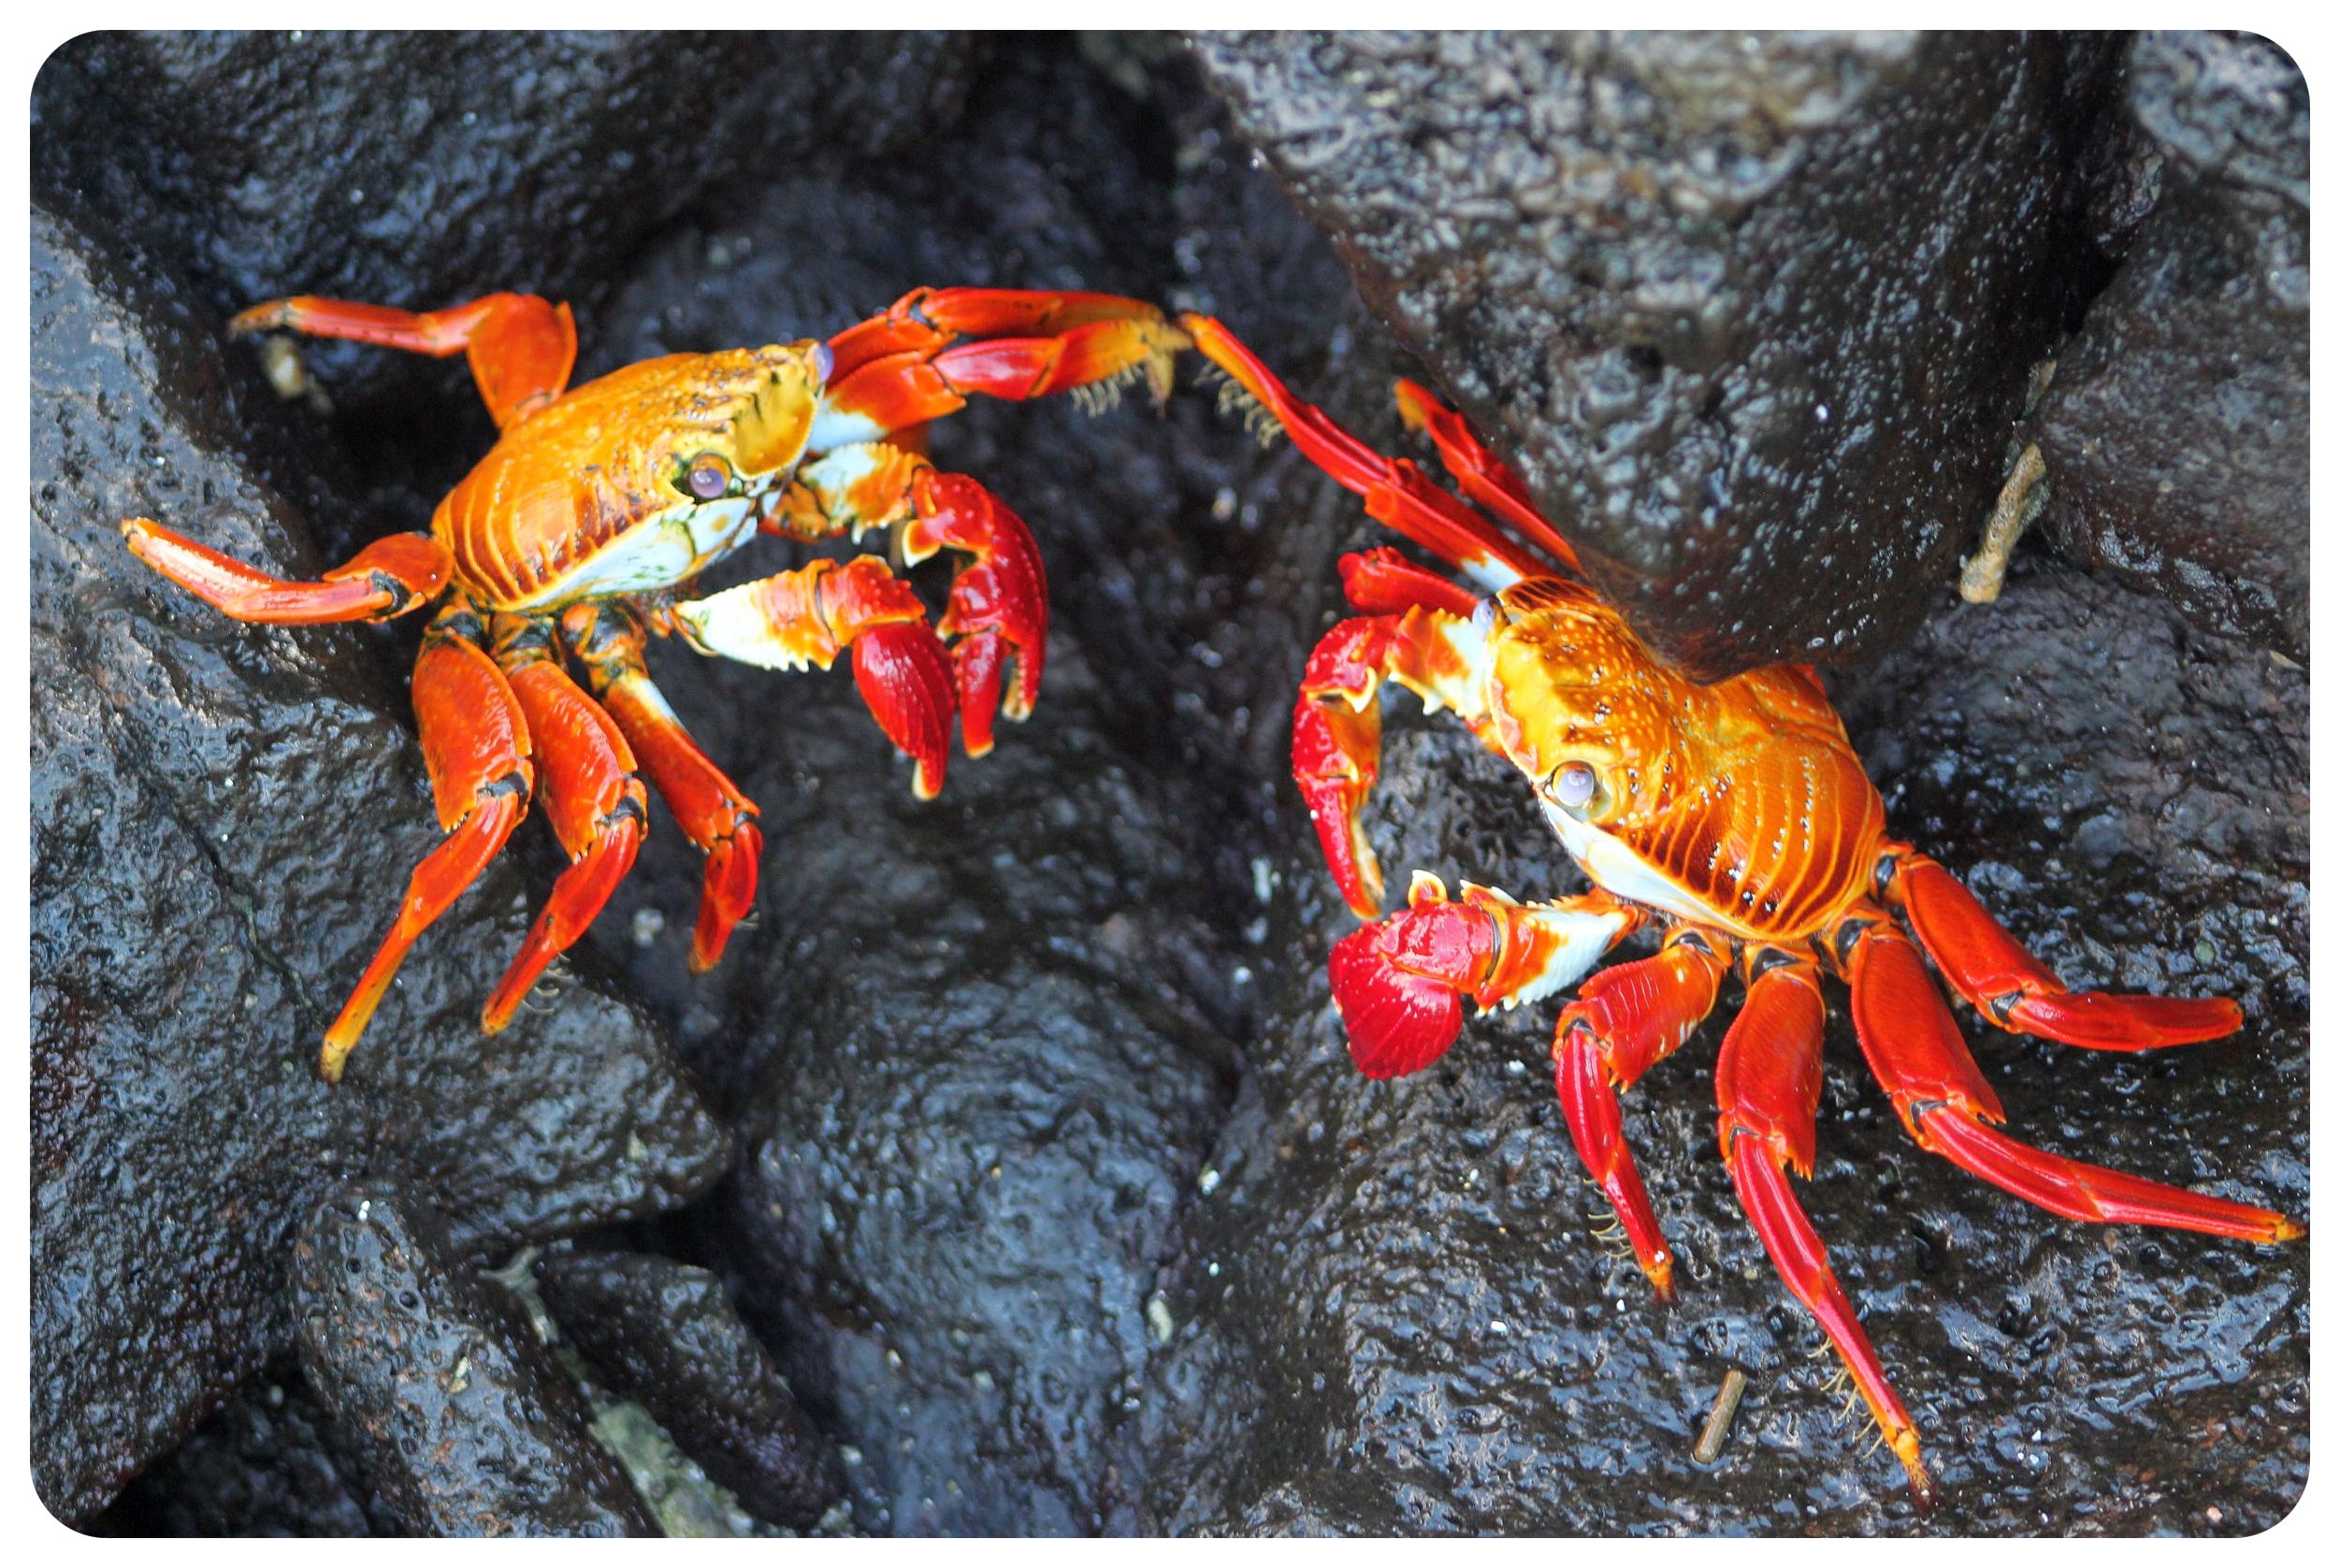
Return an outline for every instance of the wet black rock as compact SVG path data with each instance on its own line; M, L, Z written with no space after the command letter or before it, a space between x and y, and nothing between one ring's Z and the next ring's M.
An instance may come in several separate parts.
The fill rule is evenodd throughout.
M332 1415L289 1361L228 1400L188 1439L137 1477L110 1508L85 1528L114 1535L347 1537L397 1532L397 1523L374 1498L351 1446Z
M160 268L36 210L33 265L32 799L33 1422L40 1494L61 1517L82 1518L292 1342L283 1259L298 1219L344 1179L370 1169L404 1172L476 1247L605 1223L678 1203L718 1173L729 1146L644 1012L587 983L492 1041L478 1034L478 1010L550 873L542 853L508 857L418 945L337 1089L315 1073L320 1035L379 939L410 870L439 840L405 705L397 633L239 626L173 588L129 555L117 528L123 516L153 515L262 567L298 575L317 568L285 493L313 479L284 438L279 410L231 395L208 315Z
M744 1323L718 1281L707 1271L645 1254L596 1253L555 1254L535 1265L535 1281L563 1334L591 1364L609 1391L642 1403L681 1446L755 1514L774 1523L801 1527L815 1523L842 1491L837 1457L825 1437L804 1416L768 1352Z
M1668 659L1709 680L1784 657L1841 664L1876 655L1907 635L1951 570L1991 497L2029 367L2102 267L2079 236L2079 190L2068 168L2109 75L2108 39L1999 35L1544 36L1538 34L1206 35L1195 51L1243 133L1345 255L1365 296L1522 474L1603 589Z
M60 48L44 65L33 99L36 177L99 234L129 231L223 313L280 295L310 294L426 309L502 287L571 296L605 283L612 265L703 196L816 154L876 153L925 134L953 114L975 61L971 43L951 34L373 33L90 33ZM336 362L339 394L396 372L397 357L343 352Z
M2308 650L2309 221L2307 89L2296 66L2276 47L2256 36L2194 33L2140 35L2128 54L2125 101L2102 181L2107 209L2146 209L2141 223L2116 212L2102 225L2125 254L2119 270L2061 356L2034 424L2053 490L2042 524L2065 554L2174 602L2200 625L2305 660Z
M354 1448L374 1494L403 1533L412 1535L652 1535L657 1527L610 1452L591 1434L592 1416L558 1361L536 1338L516 1299L469 1268L443 1219L388 1182L356 1182L320 1206L301 1231L293 1258L302 1368Z
M1742 1222L1714 1144L1712 1057L1719 1019L1625 1099L1626 1129L1677 1254L1681 1303L1666 1311L1612 1241L1553 1100L1548 1048L1555 1003L1472 1021L1450 1056L1414 1079L1368 1084L1348 1064L1320 956L1349 923L1307 854L1288 861L1293 941L1320 957L1272 1005L1168 1304L1184 1328L1155 1371L1150 1485L1166 1529L1199 1532L1897 1532L1921 1528L1890 1456L1866 1455L1866 1422L1838 1419L1818 1338ZM1914 645L1846 686L1842 709L1900 831L1938 855L2074 984L2237 996L2249 1021L2231 1043L2118 1057L1992 1033L1960 1010L1979 1058L2004 1092L2015 1133L2063 1152L2307 1215L2306 682L2134 595L2046 563L2020 569L1999 605L1937 616ZM1946 1497L1925 1529L1972 1533L2252 1532L2283 1518L2306 1473L2307 1251L2055 1220L1914 1149L1867 1077L1835 991L1818 1169L1804 1200L1920 1431ZM1394 724L1371 831L1393 878L1416 866L1541 898L1579 888L1516 776L1445 719ZM1736 1366L1754 1380L1724 1459L1703 1467L1689 1453L1726 1372Z

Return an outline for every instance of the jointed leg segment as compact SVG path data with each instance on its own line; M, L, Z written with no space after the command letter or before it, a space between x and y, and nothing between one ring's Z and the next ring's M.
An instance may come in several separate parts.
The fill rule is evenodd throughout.
M693 972L704 972L718 962L732 929L754 904L762 843L756 805L701 751L649 677L643 654L647 632L634 612L610 600L573 606L562 619L562 640L585 669L591 692L631 746L636 761L673 813L686 838L708 856L689 961Z
M412 695L439 819L448 837L414 870L394 925L325 1037L319 1066L327 1081L339 1081L341 1069L412 944L479 875L527 813L535 777L529 725L509 682L479 644L485 628L477 615L459 604L442 611L426 633L412 682Z
M317 337L353 340L440 357L466 352L483 397L499 428L506 428L554 399L565 389L577 352L573 319L567 304L556 306L539 296L500 293L439 310L424 312L310 296L288 297L253 306L233 318L228 328L234 334L282 329Z

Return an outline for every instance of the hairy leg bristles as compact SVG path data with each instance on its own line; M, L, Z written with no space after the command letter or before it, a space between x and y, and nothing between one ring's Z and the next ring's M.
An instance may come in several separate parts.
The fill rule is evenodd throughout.
M1215 366L1206 365L1201 372L1204 384L1215 386L1218 410L1222 415L1239 415L1247 430L1263 448L1269 447L1284 433L1274 414L1234 378Z

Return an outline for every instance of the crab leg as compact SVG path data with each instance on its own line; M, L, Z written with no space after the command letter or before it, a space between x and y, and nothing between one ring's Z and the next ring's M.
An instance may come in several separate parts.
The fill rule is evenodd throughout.
M534 780L529 726L509 682L476 641L484 630L476 614L458 605L442 611L426 634L412 682L412 695L439 821L448 836L413 871L395 923L325 1036L319 1069L328 1082L339 1082L342 1067L414 940L468 887L503 845L527 812Z
M1473 665L1483 657L1484 637L1475 621L1452 610L1417 604L1402 612L1355 617L1336 624L1317 644L1305 669L1293 716L1292 754L1294 778L1309 809L1329 870L1352 912L1367 919L1378 913L1384 885L1380 869L1364 831L1360 811L1378 776L1380 740L1379 690L1385 678L1419 694L1432 712L1446 705L1477 730L1486 720ZM1356 572L1367 594L1388 603L1409 583L1369 560ZM1426 572L1421 577L1452 594L1461 592Z
M484 1012L483 1030L493 1035L507 1026L546 966L583 935L633 864L647 823L646 793L633 774L634 757L618 727L566 674L554 654L549 622L500 614L494 620L495 656L525 714L540 765L543 812L570 860Z
M1407 429L1427 432L1458 487L1468 499L1507 520L1525 537L1570 569L1581 570L1574 549L1537 510L1524 486L1512 470L1481 442L1460 415L1422 384L1403 378L1395 383L1394 397Z
M919 799L932 798L945 782L954 705L951 661L914 592L877 557L863 554L845 564L824 559L674 607L674 617L686 640L701 653L772 669L828 668L845 647L852 647L857 685L882 729L915 762L914 791Z
M231 617L248 622L297 625L392 618L433 600L445 586L453 569L453 557L430 534L394 534L369 544L348 562L313 582L288 582L272 577L144 518L132 518L121 525L127 546L142 562Z
M757 824L758 807L700 750L649 677L643 652L647 634L640 619L621 603L602 599L571 607L562 620L563 640L585 669L591 693L630 745L642 770L665 800L688 839L708 856L689 959L692 972L705 972L720 959L729 934L754 903L762 841Z
M1577 1150L1616 1213L1639 1261L1662 1301L1672 1298L1671 1258L1624 1135L1616 1090L1628 1088L1651 1067L1681 1046L1712 1009L1726 959L1703 933L1677 925L1658 956L1602 970L1582 980L1577 999L1561 1013L1553 1046L1556 1087Z
M2085 1221L2144 1223L2273 1244L2304 1235L2304 1228L2280 1215L2060 1157L2018 1142L1985 1124L2004 1122L2004 1111L1974 1061L1950 1012L1935 988L1915 946L1882 913L1861 926L1853 940L1848 970L1856 1030L1864 1054L1912 1137L1924 1148L2052 1213Z
M1451 902L1438 877L1418 871L1409 891L1409 907L1351 934L1334 946L1329 964L1333 995L1346 1026L1351 1055L1361 1072L1377 1078L1408 1074L1435 1061L1451 1046L1462 1025L1460 997L1468 994L1482 1011L1540 1000L1579 980L1615 942L1643 923L1642 913L1600 892L1527 906L1495 889L1466 883L1461 902Z
M576 355L576 338L571 309L533 295L499 293L440 310L417 313L388 307L302 296L267 301L238 313L228 324L231 335L285 328L311 336L360 341L440 357L466 352L483 397L500 430L557 397L566 386Z
M938 632L952 641L952 656L964 749L972 758L990 751L994 712L1020 721L1029 715L1036 699L1045 662L1048 603L1046 575L1036 545L1026 525L985 487L969 477L937 470L924 456L884 441L846 446L800 468L770 527L808 539L848 530L856 539L870 528L898 527L904 560L913 566L947 546L973 558L956 573ZM1012 656L1016 674L1003 695L1003 678Z
M1192 313L1179 318L1199 349L1269 412L1302 453L1338 482L1364 497L1367 513L1465 571L1491 594L1528 577L1551 575L1552 565L1435 484L1410 460L1387 458L1295 395L1219 322Z
M1191 346L1187 334L1147 302L1110 295L1014 290L922 289L911 292L884 313L831 338L830 389L811 442L816 453L919 424L959 410L972 394L1021 401L1061 391L1114 385L1129 375L1143 376L1157 404L1168 396L1175 353ZM989 340L952 346L962 335Z
M1887 859L1892 873L1884 883L1886 900L1905 911L1920 941L1957 993L1992 1021L2010 1030L2097 1049L2136 1051L2223 1038L2242 1026L2240 1005L2226 998L2194 999L2072 991L2008 933L1950 872L1929 857L1901 845Z
M1715 1068L1720 1137L1726 1164L1750 1222L1791 1292L1812 1312L1838 1351L1887 1442L1903 1464L1921 1507L1932 1501L1933 1486L1922 1461L1913 1421L1892 1388L1817 1236L1786 1181L1788 1171L1809 1179L1814 1158L1816 1113L1822 1086L1821 1050L1824 1017L1816 970L1810 960L1772 950L1751 960L1751 966L1769 962L1750 980L1744 1005L1724 1039Z

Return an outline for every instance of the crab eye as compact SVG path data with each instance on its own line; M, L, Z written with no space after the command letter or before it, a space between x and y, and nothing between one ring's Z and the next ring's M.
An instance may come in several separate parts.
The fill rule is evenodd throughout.
M692 459L683 478L683 487L700 501L711 501L727 495L732 484L732 471L729 463L719 454L706 452Z
M1565 764L1555 772L1552 788L1553 799L1565 809L1581 810L1592 801L1597 790L1597 782L1593 767L1580 761Z

